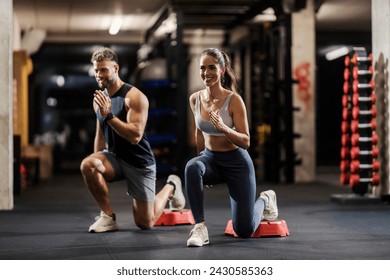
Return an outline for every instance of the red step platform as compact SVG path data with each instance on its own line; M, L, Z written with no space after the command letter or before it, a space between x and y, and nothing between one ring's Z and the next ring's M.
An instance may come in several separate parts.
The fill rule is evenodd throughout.
M169 210L171 209L166 209L162 214L155 224L155 226L171 226L178 225L193 224L195 223L191 210L184 209L179 211Z
M287 223L283 220L276 220L274 221L262 221L256 231L252 234L251 238L257 238L265 236L277 236L284 237L290 235L287 225ZM232 220L229 220L226 227L225 232L225 234L229 235L233 235L234 237L238 237L236 233L234 232L232 224Z

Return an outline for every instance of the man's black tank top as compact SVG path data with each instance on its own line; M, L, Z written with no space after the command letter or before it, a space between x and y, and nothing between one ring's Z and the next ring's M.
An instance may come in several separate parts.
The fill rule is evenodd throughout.
M108 145L108 150L116 155L116 156L132 166L138 168L143 168L155 164L155 158L148 140L145 134L145 132L138 144L133 144L126 140L116 133L108 123L104 122L99 110L97 110L96 115L103 130L106 141ZM111 101L111 112L122 121L126 122L127 111L125 105L125 96L130 91L133 86L129 84L125 83L115 94L110 97Z

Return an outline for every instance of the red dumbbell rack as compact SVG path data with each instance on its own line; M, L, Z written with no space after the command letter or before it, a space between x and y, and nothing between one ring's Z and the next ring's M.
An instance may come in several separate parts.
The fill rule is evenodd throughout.
M361 195L366 194L370 186L375 186L379 184L379 177L378 147L377 149L378 138L375 132L376 126L376 108L375 106L376 98L374 90L375 86L372 78L374 73L372 65L372 54L368 55L365 48L355 47L345 59L344 80L342 102L342 122L341 126L342 134L341 144L340 181L342 185L350 185L354 193Z

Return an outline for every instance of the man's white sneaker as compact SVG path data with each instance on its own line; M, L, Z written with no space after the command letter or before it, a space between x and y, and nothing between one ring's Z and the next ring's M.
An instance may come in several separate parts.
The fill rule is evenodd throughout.
M208 245L209 243L208 231L207 228L203 223L198 223L200 224L196 224L190 233L190 237L187 241L187 246L190 247L200 247L204 245Z
M186 202L182 189L182 185L181 180L178 176L174 175L170 175L167 180L167 183L175 185L174 186L174 193L172 199L171 197L172 202L172 206L177 209L183 209L186 203Z
M262 199L266 202L265 203L262 220L273 221L277 219L278 215L278 210L277 203L276 194L273 190L269 190L267 191L261 192L260 197Z
M90 226L89 228L89 232L93 232L98 233L103 232L114 231L118 230L118 226L116 222L116 218L114 213L112 218L111 217L107 215L102 211L101 210L100 216L95 217L95 223Z

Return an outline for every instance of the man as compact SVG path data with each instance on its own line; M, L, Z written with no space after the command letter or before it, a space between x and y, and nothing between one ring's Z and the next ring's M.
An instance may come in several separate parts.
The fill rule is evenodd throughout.
M86 184L101 210L100 214L89 228L89 232L99 232L116 231L118 227L109 197L108 182L125 179L127 183L127 193L133 197L133 214L136 225L142 229L150 229L159 218L168 200L172 199L172 206L181 210L185 204L180 178L175 175L170 175L165 185L159 193L155 195L156 173L156 163L151 147L144 133L147 122L149 102L147 98L141 91L129 84L123 82L119 76L119 67L117 54L108 48L102 48L93 53L91 60L95 71L95 77L101 90L96 90L94 94L93 105L97 118L96 134L94 144L94 152L83 160L80 168Z

